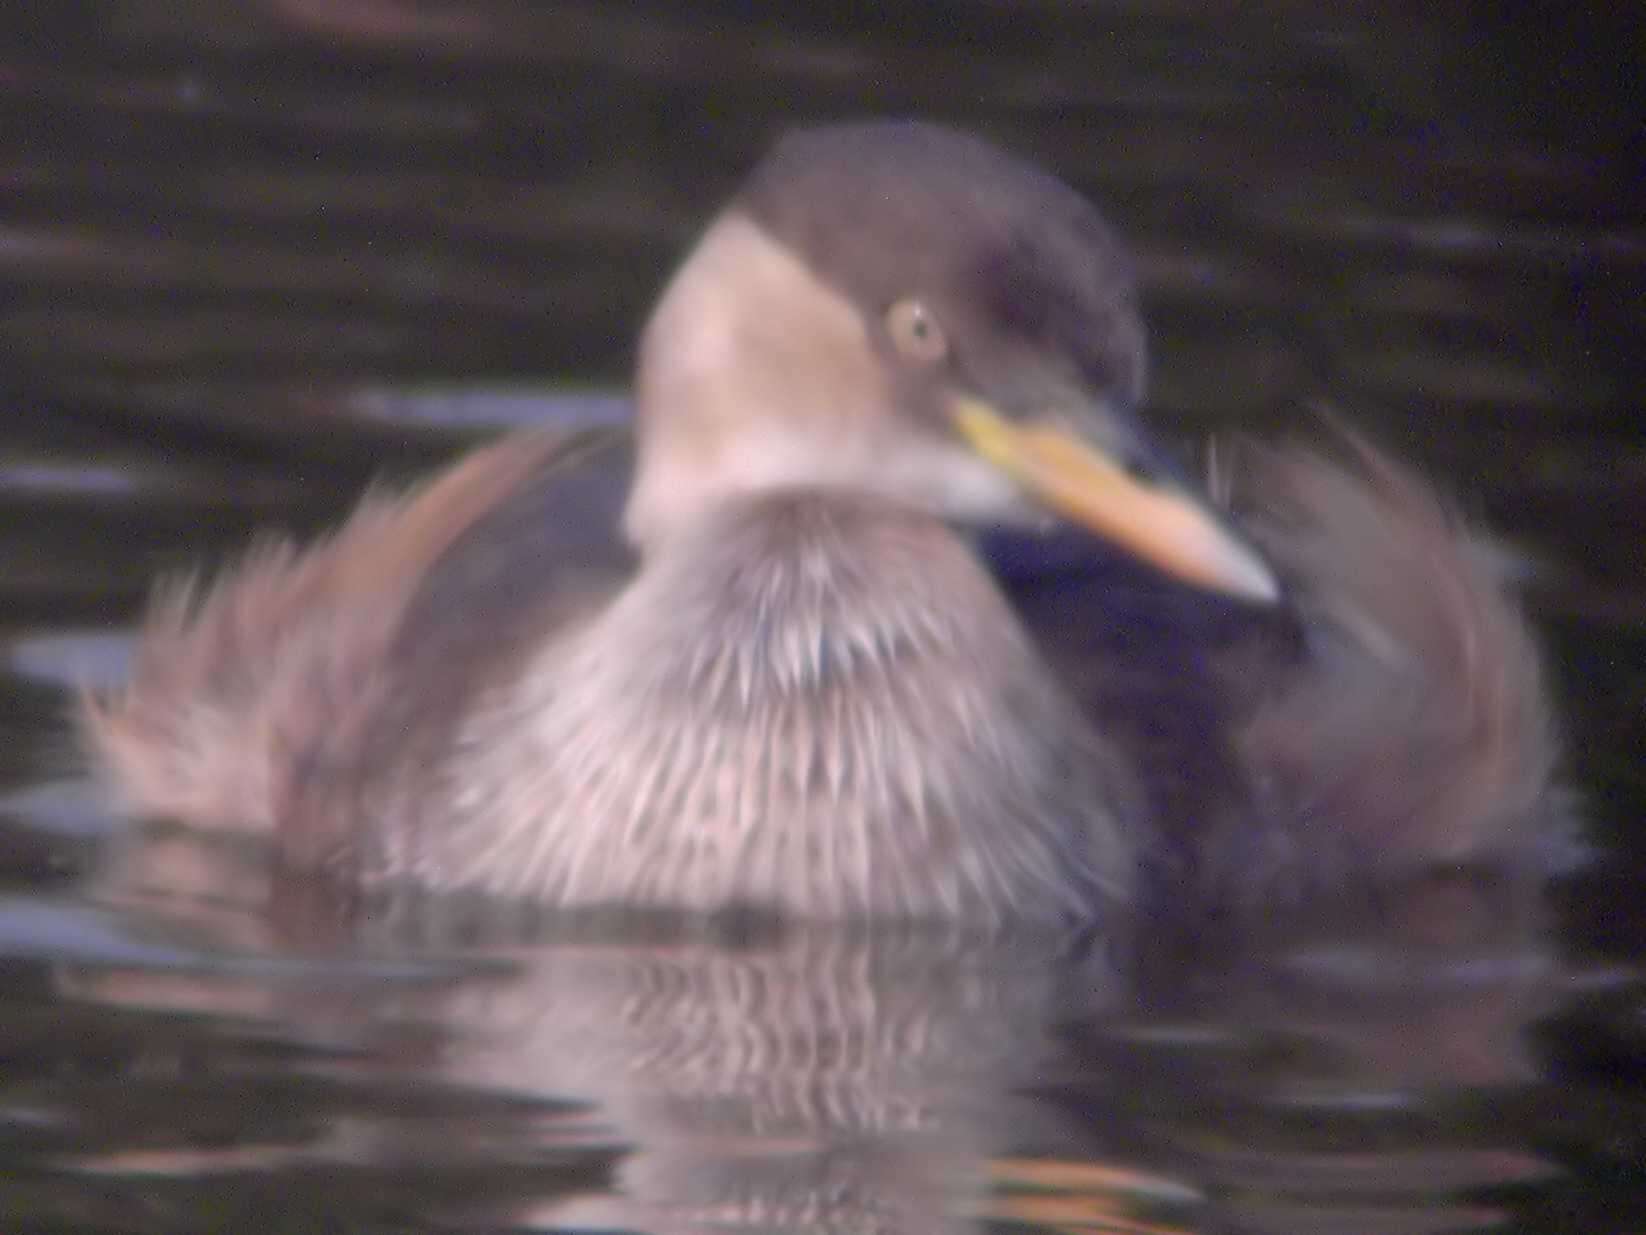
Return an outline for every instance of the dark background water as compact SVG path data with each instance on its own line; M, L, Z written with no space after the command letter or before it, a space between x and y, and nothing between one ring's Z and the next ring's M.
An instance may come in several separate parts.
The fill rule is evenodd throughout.
M1503 1218L1525 1230L1637 1230L1642 1220L1643 1006L1630 968L1642 950L1646 710L1646 442L1640 427L1646 252L1638 18L1630 7L1357 4L963 3L877 13L785 5L267 0L263 2L17 6L0 17L0 771L0 987L0 1230L408 1229L450 1221L664 1221L550 1206L549 1196L628 1194L769 1228L847 1224L820 1196L849 1197L859 1226L922 1230L950 1207L1050 1229L1432 1230ZM424 468L483 431L533 418L612 419L638 318L695 229L775 133L796 123L869 114L913 114L973 127L1049 164L1103 204L1138 250L1155 345L1152 414L1182 432L1300 427L1321 401L1423 461L1520 553L1571 723L1573 777L1585 795L1599 862L1560 893L1554 938L1448 908L1404 916L1394 936L1325 928L1175 1008L1131 1007L1090 964L972 952L949 941L804 941L726 955L702 944L529 951L487 986L436 958L450 939L341 942L308 911L237 916L245 874L181 845L135 862L199 872L193 896L93 904L73 882L111 825L68 773L61 721L73 684L119 672L119 635L156 571L230 553L258 526L314 530L339 517L370 477ZM951 1183L956 1162L993 1163L986 1201ZM694 1066L724 1036L776 1046ZM678 1092L680 1069L624 1069L635 1057L672 1059L700 1082ZM803 997L831 991L832 1019Z

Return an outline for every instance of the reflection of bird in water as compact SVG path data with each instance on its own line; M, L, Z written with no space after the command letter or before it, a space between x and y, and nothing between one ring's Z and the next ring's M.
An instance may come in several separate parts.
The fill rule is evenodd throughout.
M198 1186L224 1167L292 1170L334 1196L325 1215L341 1220L378 1195L332 1165L418 1179L391 1211L452 1228L920 1232L968 1231L989 1186L988 1158L1009 1152L1039 1126L1035 1098L1016 1094L1055 1048L1049 1012L1098 1017L1124 993L1104 951L1047 948L1044 932L980 931L934 924L807 924L722 938L652 922L640 930L558 931L522 937L436 910L353 922L341 936L327 917L222 914L194 920L206 938L227 930L238 948L285 966L216 964L191 971L69 971L63 980L76 999L167 1010L188 1025L220 1023L226 1036L344 1047L321 1068L333 1084L313 1089L301 1054L283 1100L250 1111L240 1143L143 1126L130 1145L112 1138L93 1169L176 1169ZM165 847L198 845L197 860L234 880L257 866L240 848L173 833ZM231 1064L211 1077L209 1050L191 1074L191 1093L245 1092L249 1069ZM487 963L466 971L451 959L449 931L482 945ZM439 943L439 966L419 974L428 943ZM305 982L300 956L323 958ZM192 1107L171 1116L192 1133Z
M1181 904L1208 883L1255 900L1348 873L1532 854L1552 744L1536 663L1521 621L1467 535L1416 478L1359 443L1337 461L1296 450L1246 453L1233 475L1237 518L1217 511L1178 476L1132 417L1144 386L1143 335L1123 254L1091 207L1060 182L974 139L919 124L873 124L804 132L781 143L704 235L655 309L639 349L636 443L525 433L482 450L406 500L371 500L335 538L305 553L265 550L208 592L172 591L148 618L130 686L88 710L93 751L126 803L143 812L276 834L287 859L371 888L406 883L578 906L617 901L703 909L750 901L815 915L1067 916L1131 902L1158 877ZM1054 517L1096 534L1075 562L1024 569ZM960 530L1004 536L991 574Z
M473 983L441 999L437 1015L451 1037L441 1052L446 1082L585 1100L631 1152L619 1166L610 1188L536 1212L533 1221L560 1227L695 1231L722 1229L935 1232L968 1229L986 1183L986 1157L1004 1150L1011 1083L1029 1075L1045 1047L1043 1021L1055 978L1042 942L926 931L806 929L741 948L703 942L561 945L532 950L523 972L495 984ZM1095 965L1081 971L1082 999L1094 1009L1110 996Z
M1038 932L813 924L716 940L705 932L552 930L547 937L497 939L457 901L351 924L338 938L334 919L233 913L198 923L208 935L222 927L285 968L217 963L180 972L68 967L62 977L76 998L171 1011L151 1037L186 1032L254 1043L250 1060L207 1048L189 1054L189 1101L110 1134L85 1169L175 1171L167 1199L186 1216L233 1170L236 1186L271 1190L270 1220L316 1212L336 1225L381 1223L383 1186L397 1218L465 1229L964 1231L977 1216L1112 1229L1268 1230L1472 1228L1497 1212L1482 1191L1544 1173L1510 1114L1529 1076L1527 1028L1570 992L1570 978L1495 906L1403 904L1395 915L1312 922L1299 913L1287 945L1219 976L1165 1018L1139 1008L1103 953L1059 952ZM270 1044L306 1044L276 1102L254 1104L238 1142L223 1138L224 1119L283 1057ZM444 963L454 934L483 944L499 966L397 967L405 945L436 946ZM268 872L241 848L173 832L167 846L198 845L200 860ZM321 962L307 982L289 947Z

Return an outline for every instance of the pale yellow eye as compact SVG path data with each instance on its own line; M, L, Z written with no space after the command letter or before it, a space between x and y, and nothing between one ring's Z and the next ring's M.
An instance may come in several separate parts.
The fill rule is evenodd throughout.
M924 303L917 299L907 298L894 303L886 312L886 327L895 347L907 358L923 363L932 363L942 359L948 352L947 338L935 317Z

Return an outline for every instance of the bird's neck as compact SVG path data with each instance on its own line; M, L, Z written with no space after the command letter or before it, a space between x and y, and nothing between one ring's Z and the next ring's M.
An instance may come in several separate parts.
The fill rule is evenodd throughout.
M872 410L885 405L888 393L858 312L756 223L733 209L716 221L674 277L648 320L640 342L635 388L638 425L635 484L623 519L631 543L647 552L723 499L792 487L852 483L878 455Z

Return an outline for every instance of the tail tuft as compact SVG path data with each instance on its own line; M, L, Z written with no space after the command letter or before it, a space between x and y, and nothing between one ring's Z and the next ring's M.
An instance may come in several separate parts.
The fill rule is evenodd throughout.
M120 805L135 813L197 825L271 833L291 774L354 711L390 635L398 607L391 596L374 601L346 584L350 556L378 539L399 504L372 499L335 538L302 552L285 539L257 545L239 565L208 586L193 576L161 586L141 628L129 681L113 693L82 695L79 720L85 745Z
M83 746L117 802L129 811L196 825L268 834L289 821L289 808L318 775L346 776L359 739L385 689L386 657L406 610L433 563L482 515L538 471L555 466L579 435L549 430L517 434L487 446L406 496L369 496L339 532L302 550L283 539L264 543L210 586L192 578L162 586L139 632L133 668L127 685L106 695L84 695L79 712Z
M1304 618L1307 644L1300 673L1259 703L1242 734L1243 750L1268 808L1304 828L1339 830L1342 860L1394 868L1444 862L1511 861L1551 847L1549 822L1559 744L1538 652L1524 616L1501 573L1501 558L1417 474L1346 431L1341 459L1298 446L1245 448L1234 477L1234 499L1289 586ZM1322 836L1297 837L1296 849L1319 853Z

